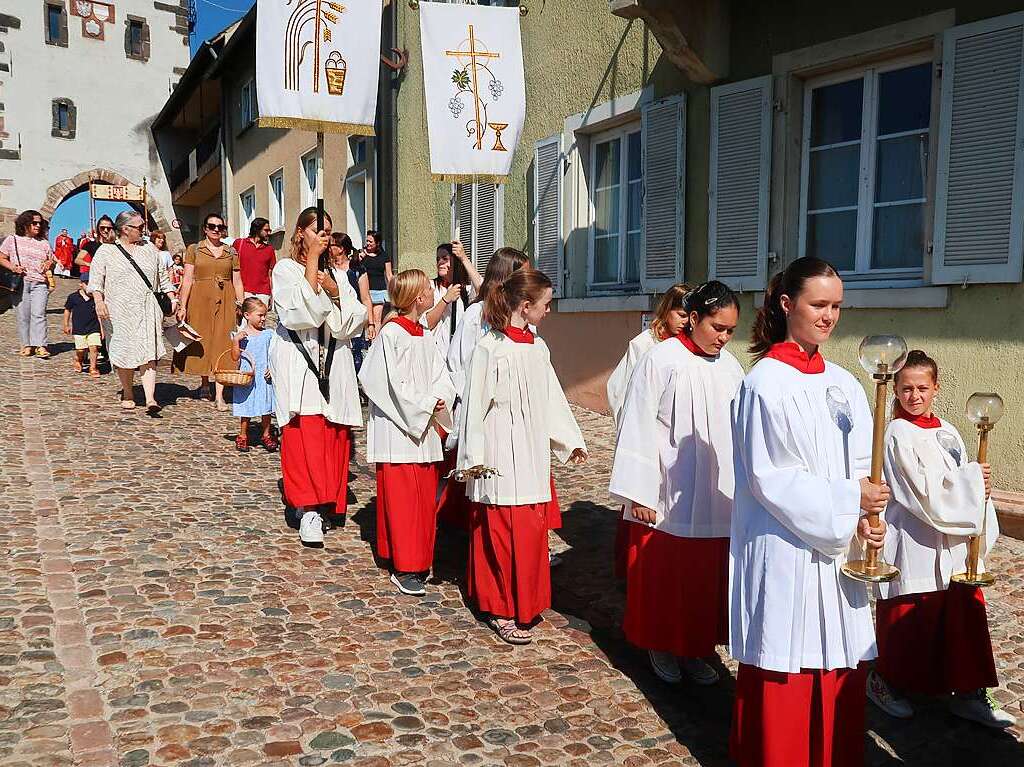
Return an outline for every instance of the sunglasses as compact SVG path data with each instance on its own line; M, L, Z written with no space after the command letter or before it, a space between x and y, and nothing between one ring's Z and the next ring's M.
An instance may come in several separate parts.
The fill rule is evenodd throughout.
M228 230L227 225L207 225L206 229L210 231L214 231L227 232Z
M44 223L43 222L42 220L32 220L31 222L30 220L30 225L36 226L40 226Z
M108 232L113 231L113 227L111 226L102 226L98 228L99 233L100 232Z

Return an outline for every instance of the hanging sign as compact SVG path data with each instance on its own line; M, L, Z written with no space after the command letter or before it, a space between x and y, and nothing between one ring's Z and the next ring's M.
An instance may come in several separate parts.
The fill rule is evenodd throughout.
M123 185L117 185L94 183L90 185L90 193L93 199L98 200L104 200L130 202L141 202L145 201L145 192L143 188L139 186L129 184Z
M435 180L455 182L480 182L501 183L507 180L525 117L526 106L519 9L421 2L419 7L431 174Z
M257 0L256 75L258 126L373 136L379 76L382 0Z

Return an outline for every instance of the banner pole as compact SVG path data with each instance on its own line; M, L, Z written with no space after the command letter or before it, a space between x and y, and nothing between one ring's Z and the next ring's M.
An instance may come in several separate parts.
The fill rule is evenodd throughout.
M318 131L316 142L316 180L317 202L317 232L324 231L325 221L324 192L324 135L323 131ZM321 258L324 264L327 263L326 259L329 253L326 250Z

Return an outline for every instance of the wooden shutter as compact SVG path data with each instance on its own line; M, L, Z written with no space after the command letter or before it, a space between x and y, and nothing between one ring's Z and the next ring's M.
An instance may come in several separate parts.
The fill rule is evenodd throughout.
M767 274L769 187L771 164L772 81L771 75L711 89L709 212L709 278L720 280L735 290L760 290L765 288Z
M641 289L645 292L660 292L682 279L683 269L684 206L685 100L683 94L645 105L642 116L643 170L644 185L643 204L643 253L641 261Z
M533 229L534 255L537 269L545 273L552 280L554 297L560 297L563 293L563 251L561 233L562 163L559 134L549 138L536 142L534 153L534 194Z
M487 265L497 246L498 237L497 232L498 217L497 212L497 186L492 183L479 183L474 185L476 194L474 207L475 215L474 243L475 251L474 264L481 273L486 270Z
M1019 282L1022 276L1022 227L1024 219L1024 104L1022 97L1022 65L1024 61L1024 12L948 29L944 38L932 270L932 282L940 284Z

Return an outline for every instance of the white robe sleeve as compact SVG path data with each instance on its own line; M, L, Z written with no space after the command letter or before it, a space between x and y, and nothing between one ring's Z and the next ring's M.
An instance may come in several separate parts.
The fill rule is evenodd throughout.
M483 424L484 418L493 403L496 386L496 373L491 364L491 349L484 345L478 345L474 351L462 399L457 461L456 465L458 469L467 469L484 465L486 461L486 438Z
M291 264L281 260L273 271L274 303L279 323L288 329L293 331L317 329L331 319L335 321L327 326L333 336L342 325L340 313L325 291L315 292L305 278L304 272L300 275Z
M425 390L422 381L411 381L408 374L410 367L407 359L411 351L409 340L413 337L402 334L381 332L365 357L358 378L368 399L394 424L416 441L422 440L431 422L435 404L448 392L441 379L437 376Z
M461 397L465 387L473 353L481 334L481 312L476 310L471 311L467 308L457 326L450 343L447 354L447 364L458 394Z
M630 502L652 509L658 509L662 481L658 434L665 429L658 421L661 398L665 387L657 368L649 355L633 371L630 388L621 406L621 418L615 450L609 490L613 497L622 502Z
M737 415L734 437L737 453L746 470L751 492L757 501L783 525L806 544L827 557L835 558L846 552L855 533L859 517L860 487L857 479L828 479L811 473L801 458L789 446L788 427L784 413L776 412L760 397L748 391L737 399Z
M891 433L886 445L885 473L893 495L893 499L915 516L933 528L946 535L967 536L980 534L983 511L986 506L984 483L980 464L973 462L954 468L947 468L939 456L921 456L911 440L903 440Z
M556 374L548 361L548 392L547 415L551 448L555 455L563 464L567 463L572 453L577 449L586 450L585 442Z
M445 403L445 409L438 413L434 414L434 420L449 433L453 428L453 415L455 401L458 393L439 350L436 345L432 345L431 350L433 363L432 367L433 375L428 391L435 401L440 400Z

